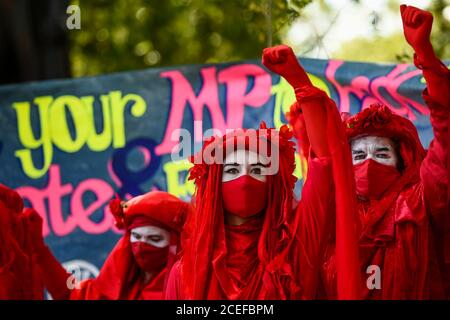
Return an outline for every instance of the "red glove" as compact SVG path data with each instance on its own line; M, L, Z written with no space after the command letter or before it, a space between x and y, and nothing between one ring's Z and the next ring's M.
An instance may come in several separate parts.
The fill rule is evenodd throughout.
M430 40L433 21L433 17L431 13L412 6L401 5L400 8L403 25L403 28L406 41L410 44L418 56L420 60L430 59L431 58L436 59Z
M271 71L278 74L287 80L293 88L296 88L312 84L303 68L299 63L292 49L285 45L280 45L273 47L264 49L262 57L262 63Z
M407 41L413 48L415 52L414 59L414 63L418 68L423 70L423 74L427 84L428 93L435 101L444 106L448 107L450 99L449 84L449 71L445 65L441 62L435 54L430 40L431 28L432 30L433 17L431 13L411 6L402 5L400 8L402 18L405 37Z

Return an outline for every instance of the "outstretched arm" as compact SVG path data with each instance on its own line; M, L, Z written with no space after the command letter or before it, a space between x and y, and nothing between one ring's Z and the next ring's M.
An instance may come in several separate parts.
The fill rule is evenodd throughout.
M263 64L269 69L285 78L295 90L297 102L294 106L294 114L297 105L302 113L312 152L318 157L310 156L307 181L302 191L302 198L297 211L298 240L296 244L302 248L300 260L300 277L306 297L313 298L317 284L317 274L321 264L322 250L329 234L329 228L336 220L336 253L337 289L339 299L358 299L360 295L359 262L357 246L357 233L355 221L357 221L353 171L349 146L337 107L325 92L313 86L306 73L297 60L291 48L283 45L265 49L263 53Z

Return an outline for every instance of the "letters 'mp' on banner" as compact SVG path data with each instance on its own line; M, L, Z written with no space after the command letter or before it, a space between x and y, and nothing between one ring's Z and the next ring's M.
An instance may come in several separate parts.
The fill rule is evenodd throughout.
M80 277L94 276L121 234L115 228L107 204L116 192L123 198L135 196L153 189L165 190L186 200L192 195L195 186L186 179L190 163L185 159L191 154L182 154L174 158L171 154L181 142L188 143L191 151L198 150L207 131L217 128L221 132L233 128L257 128L263 119L270 127L279 127L286 122L284 114L295 100L292 88L278 76L272 75L256 60L239 63L189 66L129 72L79 79L47 81L0 87L0 182L18 190L28 206L32 206L44 217L44 234L48 243L59 260L66 263L66 267L80 272ZM428 109L420 97L425 85L421 72L410 64L382 65L326 60L302 59L302 63L315 85L326 91L337 103L341 112L355 113L372 103L385 103L397 113L413 121L424 145L428 146L432 136ZM299 165L295 174L301 179L302 172Z

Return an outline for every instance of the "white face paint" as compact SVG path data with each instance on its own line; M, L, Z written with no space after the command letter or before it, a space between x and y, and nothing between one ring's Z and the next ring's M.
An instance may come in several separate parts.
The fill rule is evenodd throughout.
M396 152L394 142L390 139L385 137L369 136L358 138L351 141L352 159L354 165L363 162L368 159L371 159L380 163L386 165L397 167L399 161L398 156Z
M163 248L168 246L170 241L170 232L164 229L154 226L144 226L131 229L130 242L144 242L158 248Z
M262 156L255 152L242 149L239 149L227 155L224 162L223 169L222 182L226 182L234 180L244 175L248 175L260 181L265 182L267 179L268 168L262 163L268 163L267 158L265 161L261 161Z

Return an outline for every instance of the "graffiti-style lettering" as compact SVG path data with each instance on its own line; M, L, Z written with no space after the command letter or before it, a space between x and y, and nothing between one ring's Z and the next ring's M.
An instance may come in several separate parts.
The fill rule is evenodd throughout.
M107 183L99 179L87 179L74 188L72 184L64 184L61 180L60 168L56 165L51 165L49 171L49 180L47 186L40 190L34 187L27 186L16 189L20 195L31 203L32 207L36 209L43 217L43 233L46 237L50 232L50 227L55 235L60 236L64 236L69 234L78 226L82 230L88 233L95 234L103 233L113 226L112 216L108 211L108 206L102 209L108 202L113 197L114 191ZM72 194L70 201L71 214L64 216L62 209L62 199ZM83 195L87 192L92 192L95 196L96 200L85 207L83 203ZM102 210L104 216L103 220L97 223L88 218L97 210ZM45 203L48 202L48 211Z
M112 158L112 168L115 175L120 180L120 188L117 193L118 193L120 197L125 198L128 194L132 196L138 196L150 190L142 190L140 186L141 184L150 180L154 176L160 165L161 160L154 150L157 144L153 140L145 138L140 138L129 142L125 148L116 150ZM128 155L135 149L143 155L144 159L144 164L137 170L131 170L129 166Z
M53 149L51 141L51 136L49 124L49 109L52 102L53 98L49 96L39 97L34 99L35 106L37 106L39 113L40 134L38 139L33 133L31 122L31 105L27 102L18 102L13 104L13 108L15 109L17 116L17 127L19 139L22 145L25 149L19 150L15 152L15 156L18 157L21 163L23 171L31 178L38 178L44 175L47 171L52 161L53 155ZM36 167L32 158L31 150L39 149L37 148L42 148L43 163L41 168Z
M185 160L173 162L168 162L163 165L163 169L166 175L167 183L167 191L172 194L178 197L186 199L190 197L194 193L195 189L194 184L192 180L188 180L188 176L187 172L192 165L189 161ZM186 174L185 175L184 180L182 177L182 173Z
M161 77L170 79L172 88L172 99L169 117L164 137L162 143L155 149L158 155L170 153L174 147L179 143L179 137L173 137L174 131L182 127L183 116L186 105L189 105L193 114L193 121L203 121L203 117L204 107L208 111L211 117L213 127L223 132L228 128L242 128L245 106L254 107L260 107L264 105L270 97L270 92L271 80L270 75L257 65L247 64L236 65L223 69L216 76L216 67L211 67L203 68L200 72L202 79L202 86L197 95L188 80L184 77L180 71L175 70L161 73ZM218 84L221 83L226 84L226 120L219 103ZM195 143L201 140L196 131L194 134ZM253 86L247 91L250 80L253 80Z
M296 100L294 91L289 83L285 79L280 77L280 81L275 85L273 85L271 90L271 94L275 96L275 102L273 115L273 119L275 128L279 129L285 122L283 121L285 113L289 111L290 107ZM323 90L330 96L330 92L327 85L323 80L318 77L308 73L308 75L313 85Z
M126 106L131 105L130 113L135 117L141 117L146 110L146 103L140 96L133 94L122 95L121 91L114 91L100 97L103 115L103 131L100 135L96 133L93 108L94 97L90 96L80 98L73 96L61 96L55 99L50 96L38 97L34 99L34 104L27 102L19 102L13 103L13 107L16 112L17 118L18 137L24 149L17 150L14 155L19 158L24 172L28 177L35 179L42 177L48 170L53 158L53 144L64 152L71 153L79 151L86 143L92 151L104 151L107 147L120 148L124 146L126 140L124 119ZM31 120L31 107L38 109L40 134L36 137L33 132ZM33 160L32 151L41 148L43 160L43 165L39 169ZM68 118L73 121L73 138L69 127Z
M353 95L360 100L362 108L368 107L371 103L382 103L386 105L398 114L407 117L413 122L416 118L414 110L420 114L429 115L429 110L424 104L399 94L398 90L403 83L412 78L421 75L421 70L405 71L410 66L406 64L402 64L396 65L387 75L370 79L365 76L360 76L354 77L349 85L342 85L336 79L336 71L345 63L342 61L330 60L325 73L328 81L334 86L338 94L338 104L341 112L350 112L350 96ZM390 99L382 94L383 89L387 92Z

